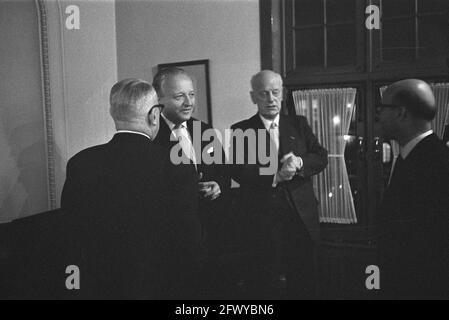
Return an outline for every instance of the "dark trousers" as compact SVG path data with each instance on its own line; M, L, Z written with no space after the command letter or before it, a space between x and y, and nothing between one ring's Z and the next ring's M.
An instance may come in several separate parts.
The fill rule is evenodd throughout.
M314 297L314 262L313 242L306 228L298 215L289 205L282 190L273 190L269 203L264 207L260 207L248 216L247 227L247 241L246 245L247 259L245 266L248 298L265 299L297 299Z

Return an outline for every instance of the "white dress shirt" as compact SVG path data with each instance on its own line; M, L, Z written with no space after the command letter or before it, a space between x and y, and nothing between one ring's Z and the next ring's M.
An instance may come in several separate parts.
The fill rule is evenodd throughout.
M272 140L275 144L277 153L279 150L279 143L280 145L279 138L279 115L276 116L275 119L271 120L265 118L259 114L260 117L266 129L269 133Z
M177 126L172 122L166 118L164 114L161 114L162 118L164 119L168 126L174 138L174 141L179 141L181 147L185 155L194 163L195 167L197 166L195 152L190 135L188 131L186 121L185 121Z
M140 132L128 130L119 130L115 133L126 133L137 134L147 137L151 142L151 139L147 134Z
M276 116L275 119L271 120L265 118L259 114L259 116L263 123L266 129L269 133L271 139L274 143L275 144L277 153L279 152L279 143L280 145L279 138L279 115ZM276 179L276 175L275 173L273 180L272 186L273 188L277 186ZM276 160L278 160L277 158L276 156ZM279 168L279 163L278 166Z

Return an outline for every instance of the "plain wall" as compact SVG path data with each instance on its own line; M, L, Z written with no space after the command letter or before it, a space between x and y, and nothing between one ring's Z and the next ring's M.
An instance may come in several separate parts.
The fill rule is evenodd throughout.
M256 109L249 99L250 77L260 69L259 18L259 0L196 0L98 1L62 0L57 1L45 1L48 27L49 63L52 117L55 158L54 163L57 207L65 178L65 168L67 160L82 149L108 141L116 130L108 113L108 98L110 89L117 80L127 77L139 77L151 81L157 64L192 60L209 59L212 115L214 126L222 131L233 123L254 114ZM1 1L0 72L3 80L0 84L1 103L0 116L0 222L48 210L47 169L45 129L41 87L41 68L36 1ZM65 24L67 5L76 5L80 8L81 22L79 30L66 30Z
M47 210L48 204L45 133L41 87L41 78L37 11L34 1L1 1L0 6L0 106L0 222L8 221L41 211Z
M66 164L69 158L85 148L108 142L115 132L114 124L109 114L109 93L112 86L117 80L117 72L115 18L115 2L111 0L96 0L92 1L82 0L61 0L59 1L47 1L50 72L52 110L55 145L55 170L57 205L59 206L61 193L65 179ZM64 11L68 5L75 5L79 7L80 15L80 29L66 29L66 19L70 16Z
M48 187L47 154L42 87L39 30L37 2L32 0L0 1L0 77L0 97L0 223L45 211L59 206L61 193L65 179L66 164L69 158L83 149L109 141L115 132L114 124L109 114L109 93L112 86L117 80L115 0L78 1L72 0L44 1L48 36L48 64L51 108L51 127L54 145L54 156L53 169L55 180L54 192L50 192ZM69 16L65 8L70 5L77 5L80 11L80 30L70 30L66 28L66 20ZM49 201L49 194L54 194L54 203Z
M151 81L158 64L195 60L209 59L212 115L213 126L221 130L228 128L231 124L255 114L256 108L251 102L249 94L251 76L260 69L259 4L259 0L163 0L131 1L116 0L118 78L136 77Z

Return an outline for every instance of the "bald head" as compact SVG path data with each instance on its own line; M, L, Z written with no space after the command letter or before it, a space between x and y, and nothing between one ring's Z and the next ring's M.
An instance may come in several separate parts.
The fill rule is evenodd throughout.
M255 74L251 79L251 86L253 91L255 91L264 86L266 83L275 82L282 86L282 77L277 73L273 71L269 70L263 70Z
M430 121L435 117L436 111L436 107L435 98L429 85L424 81L416 79L406 79L394 83L387 88L383 94L382 101L383 104L403 106L416 118L424 120Z
M280 112L283 96L282 77L278 74L270 70L263 70L254 75L251 79L251 84L252 90L250 93L253 103L257 105L259 114L265 118L273 120L277 117Z

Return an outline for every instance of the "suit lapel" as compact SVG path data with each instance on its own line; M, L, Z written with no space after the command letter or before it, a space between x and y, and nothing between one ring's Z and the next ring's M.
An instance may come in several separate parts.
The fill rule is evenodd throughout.
M297 133L294 127L289 123L287 119L284 115L280 115L279 122L279 156L286 154L291 151L295 151L294 145L295 146L299 138ZM260 118L259 114L257 114L251 118L251 127L258 129L262 129L266 130L268 139L269 138L269 134Z
M194 119L192 118L190 118L186 123L187 129L191 137L193 137L193 123Z
M287 154L290 152L294 152L298 156L296 148L298 143L299 137L294 127L290 124L288 120L285 116L281 115L280 117L279 126L280 146L280 150L282 150L282 154Z
M255 130L262 129L266 129L258 113L251 118L250 117L251 127L257 129ZM256 133L257 135L257 132Z
M302 138L298 128L297 129L287 116L281 115L280 118L279 130L280 134L280 149L284 155L290 153L288 152L292 152L297 156L301 156L307 151L304 139Z
M258 113L256 115L251 118L250 119L250 127L254 129L255 129L256 140L257 142L255 148L256 146L256 153L258 156L259 152L259 130L263 130L265 134L265 143L266 141L265 148L265 153L269 152L270 148L270 136L269 132L266 128Z
M290 125L282 115L280 115L279 124L279 145L280 145L279 149L279 153L283 155L288 153L288 152L292 151L290 147L290 139L291 135L290 131Z
M173 145L176 144L176 141L170 141L171 131L167 124L165 120L161 117L160 120L160 124L159 131L156 137L155 142L160 145L167 146Z

